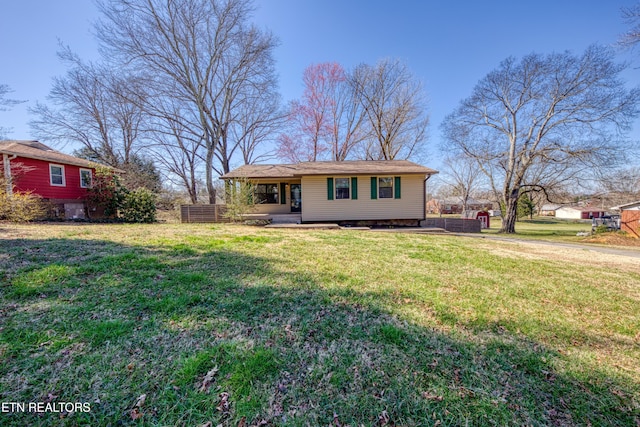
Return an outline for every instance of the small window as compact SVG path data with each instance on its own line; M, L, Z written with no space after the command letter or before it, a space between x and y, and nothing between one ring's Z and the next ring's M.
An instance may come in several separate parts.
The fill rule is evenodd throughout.
M65 186L64 166L60 165L56 165L50 164L50 184L54 186Z
M256 204L279 204L279 199L278 195L279 193L278 188L278 184L257 184L255 187L254 200Z
M350 187L349 183L350 179L348 178L335 178L336 188L336 199L350 199Z
M393 187L393 177L378 177L378 196L380 199L385 198L394 198Z
M90 188L92 185L92 174L91 170L87 169L80 169L80 184L81 188Z

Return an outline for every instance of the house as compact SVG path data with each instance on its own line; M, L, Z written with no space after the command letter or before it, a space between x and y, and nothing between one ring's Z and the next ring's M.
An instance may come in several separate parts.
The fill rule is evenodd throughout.
M541 206L539 214L542 216L554 216L556 215L556 211L562 207L562 205L558 204L545 204Z
M254 192L255 212L259 214L299 214L301 222L324 222L416 225L425 218L425 184L427 179L438 171L405 160L382 161L303 162L295 164L261 165L244 165L220 177L224 180L232 180L245 179L254 184Z
M95 163L59 152L37 141L25 141L5 140L0 142L0 155L2 162L0 166L7 185L6 191L31 192L42 197L44 201L50 204L52 213L56 216L68 218L85 218L87 190L92 185L92 178L95 172Z
M640 201L635 202L613 207L612 210L616 210L621 212L620 225L621 225L620 230L627 232L631 237L640 238Z
M588 220L594 218L599 218L605 215L606 211L603 209L592 207L565 206L555 210L555 217L561 219L579 219Z
M462 197L448 197L450 198L437 199L433 198L427 202L427 212L435 214L462 214L464 210L464 202ZM494 207L494 203L489 200L478 200L471 198L467 199L467 210L476 211L492 210Z

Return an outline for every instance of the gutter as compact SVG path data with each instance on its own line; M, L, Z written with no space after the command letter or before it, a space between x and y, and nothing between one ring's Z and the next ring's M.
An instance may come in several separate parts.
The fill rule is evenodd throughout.
M426 204L426 192L427 186L426 188L427 182L431 177L431 176L435 174L429 174L423 182L423 216L422 221L426 220L426 209L427 211Z

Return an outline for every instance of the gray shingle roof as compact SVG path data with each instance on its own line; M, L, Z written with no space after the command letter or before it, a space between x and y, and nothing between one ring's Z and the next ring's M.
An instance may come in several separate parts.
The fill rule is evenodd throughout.
M5 153L11 155L16 155L20 157L35 159L49 162L73 165L83 167L92 168L96 166L95 162L90 161L62 153L51 148L37 141L4 140L0 142L0 153Z
M251 165L244 165L222 176L221 179L247 178L289 178L313 175L362 175L405 174L431 175L439 172L437 171L406 160L392 160L388 161L353 161L331 162L303 162L295 164Z

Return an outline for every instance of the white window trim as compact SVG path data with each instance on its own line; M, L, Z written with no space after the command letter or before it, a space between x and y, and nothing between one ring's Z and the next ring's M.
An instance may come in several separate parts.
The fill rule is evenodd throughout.
M62 187L66 187L66 184L65 169L64 165L56 164L49 164L50 180L50 185L53 186ZM57 167L61 168L62 178L62 184L53 183L53 179L52 167Z
M333 177L334 181L334 200L351 200L352 195L351 182L351 177L346 177L342 176L334 177L336 176ZM349 193L349 197L345 198L338 198L338 189L337 180L339 179L347 179Z
M378 189L378 200L382 200L393 199L395 198L395 190L394 185L395 187L395 181L394 176L378 176L377 191ZM385 178L390 178L391 180L391 196L389 197L381 197L381 189L380 180Z
M92 170L90 169L79 168L80 183L80 187L83 188L90 188L92 185L93 181L93 177ZM90 178L90 185L88 186L83 185L82 174L84 172L89 172Z

